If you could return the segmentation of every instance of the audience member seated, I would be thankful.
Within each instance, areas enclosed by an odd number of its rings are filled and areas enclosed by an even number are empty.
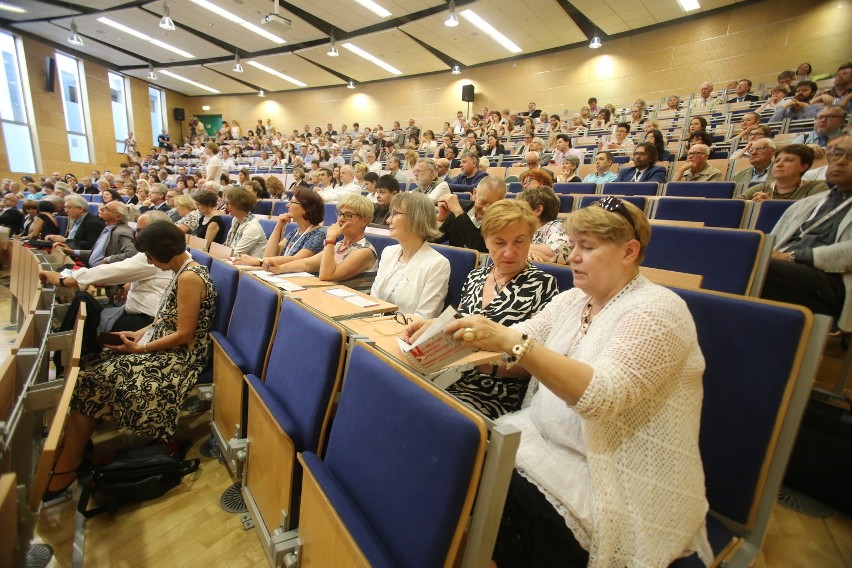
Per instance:
[[[722,172],[707,163],[709,158],[710,150],[708,146],[701,144],[695,144],[688,150],[686,163],[677,170],[672,181],[696,182],[723,181],[724,176]]]
[[[490,205],[505,197],[506,191],[506,185],[504,180],[496,176],[486,176],[472,192],[471,201],[461,200],[454,194],[448,194],[438,199],[438,214],[437,219],[441,224],[439,235],[432,242],[446,242],[453,246],[475,249],[481,252],[487,252],[480,230],[481,221],[485,212]]]
[[[712,96],[713,90],[713,84],[709,82],[705,82],[701,84],[699,90],[701,94],[690,102],[690,109],[701,108],[713,108],[720,100]]]
[[[192,197],[195,201],[196,207],[199,213],[199,220],[198,225],[194,233],[197,236],[206,240],[208,245],[214,242],[220,244],[224,244],[227,232],[220,211],[216,209],[218,201],[217,192],[207,190],[203,190],[195,193]]]
[[[750,140],[748,146],[750,150],[748,158],[750,166],[734,174],[730,180],[739,184],[746,185],[752,181],[759,182],[770,182],[774,181],[774,176],[772,170],[773,157],[776,147],[775,142],[768,138],[758,138],[755,140]]]
[[[444,256],[432,249],[427,241],[437,239],[439,234],[432,200],[420,193],[404,192],[396,195],[390,202],[391,213],[388,218],[390,236],[400,243],[386,247],[383,251],[376,276],[371,288],[370,295],[397,305],[402,313],[424,319],[436,317],[443,309],[448,287],[450,272],[450,263]]]
[[[194,234],[198,228],[201,216],[196,207],[196,203],[192,196],[185,194],[174,196],[172,211],[177,213],[178,219],[175,223],[178,228],[188,234]]]
[[[536,221],[523,201],[503,199],[491,206],[483,217],[482,231],[492,262],[491,266],[473,269],[465,283],[457,311],[464,316],[479,314],[502,325],[509,325],[524,321],[542,309],[558,292],[555,279],[529,263],[530,245]],[[498,365],[487,365],[483,373],[475,369],[465,372],[459,380],[447,388],[448,392],[490,418],[495,419],[504,414],[520,410],[529,381],[522,378],[498,378],[490,371]],[[406,339],[421,326],[419,322],[407,329]]]
[[[654,145],[657,151],[658,161],[670,162],[674,161],[674,156],[666,149],[664,137],[659,129],[653,129],[646,132],[643,141],[651,143]]]
[[[277,266],[294,260],[307,258],[321,252],[326,235],[326,229],[322,225],[324,218],[324,204],[322,198],[314,191],[304,188],[299,188],[288,203],[288,213],[280,215],[263,253],[263,258],[244,259],[245,264],[261,266],[270,271]],[[285,234],[286,225],[292,221],[298,226]]]
[[[828,164],[826,179],[832,188],[827,192],[805,198],[790,206],[784,213],[772,231],[776,241],[762,293],[763,298],[803,305],[817,313],[834,317],[840,330],[852,331],[852,225],[852,209],[849,205],[852,194],[852,136],[843,135],[830,140],[826,155]]]
[[[752,102],[758,100],[757,95],[751,94],[752,81],[748,79],[740,79],[736,85],[736,96],[727,100],[728,103]]]
[[[476,348],[506,353],[506,362],[499,365],[496,374],[501,377],[534,376],[521,411],[502,416],[497,422],[521,429],[521,440],[493,557],[498,566],[666,565],[696,550],[706,564],[713,560],[704,525],[708,506],[698,442],[704,364],[691,314],[679,296],[639,275],[639,267],[650,238],[650,225],[640,210],[611,196],[594,205],[572,213],[565,222],[574,247],[570,255],[575,288],[559,295],[530,319],[507,328],[477,314],[450,323],[448,333]]]
[[[580,160],[576,155],[569,154],[564,157],[560,172],[556,177],[556,182],[560,183],[577,182],[581,182],[581,178],[576,173],[577,169],[579,168]]]
[[[750,157],[753,143],[762,139],[771,139],[771,129],[765,125],[757,125],[748,133],[747,140],[747,144],[742,148],[731,154],[729,159],[734,160]]]
[[[617,176],[615,181],[620,182],[655,182],[664,183],[666,180],[666,168],[654,165],[657,160],[657,152],[655,147],[652,143],[643,142],[635,147],[632,155],[634,166],[622,168]]]
[[[237,186],[230,186],[224,190],[224,197],[228,208],[228,212],[233,218],[230,229],[225,239],[225,246],[232,249],[235,264],[249,264],[254,258],[262,254],[267,244],[267,238],[262,227],[252,211],[257,201],[256,195],[251,191]]]
[[[355,182],[355,168],[349,165],[343,165],[340,170],[340,185],[324,187],[325,188],[315,188],[322,199],[324,203],[336,203],[345,196],[349,194],[360,194],[362,187]]]
[[[424,194],[434,201],[451,192],[448,182],[438,178],[438,165],[434,159],[430,158],[420,158],[412,171],[416,180],[417,186],[413,191]],[[453,183],[456,183],[454,178]]]
[[[131,257],[138,252],[134,245],[134,231],[128,224],[129,209],[122,201],[113,201],[101,206],[99,214],[105,225],[91,249],[81,249],[71,248],[70,242],[58,242],[54,244],[54,248],[63,250],[66,254],[84,263],[88,267],[95,267],[102,263],[116,262]],[[59,235],[51,235],[54,241]]]
[[[815,95],[818,87],[814,81],[800,81],[796,88],[794,97],[780,103],[770,119],[770,122],[778,122],[786,119],[799,120],[813,118],[819,113],[823,105],[811,102]]]
[[[820,94],[821,101],[826,105],[837,105],[844,109],[847,113],[852,112],[852,62],[843,63],[838,69],[834,77],[834,86]]]
[[[479,170],[478,165],[479,157],[475,154],[468,152],[462,154],[460,165],[462,171],[455,177],[448,181],[455,191],[464,188],[474,188],[488,174]]]
[[[150,187],[148,198],[150,205],[141,207],[140,210],[143,213],[152,210],[157,210],[165,212],[168,212],[170,208],[165,201],[168,190],[167,186],[161,183],[153,183]],[[104,203],[108,202],[107,198],[104,196]],[[110,196],[110,201],[114,196]]]
[[[80,250],[91,249],[99,238],[106,225],[103,219],[89,213],[88,201],[80,195],[72,195],[65,198],[65,208],[69,221],[67,237],[59,235],[48,235],[45,240],[65,244],[70,250]]]
[[[688,156],[688,150],[697,144],[702,144],[708,147],[712,146],[712,137],[707,131],[696,131],[691,134],[684,148],[685,148],[683,155],[678,159],[681,161],[685,161]]]
[[[308,188],[310,187],[305,178],[305,170],[300,167],[294,167],[291,172],[292,177],[293,176],[294,180],[287,189],[287,191],[294,192],[300,187]]]
[[[370,224],[382,228],[387,228],[388,224],[388,217],[390,213],[390,203],[392,199],[400,190],[400,184],[394,177],[386,174],[380,177],[376,185],[376,204],[374,208],[373,218]]]
[[[786,88],[782,85],[778,85],[771,90],[769,98],[761,105],[755,109],[755,112],[761,113],[767,110],[775,112],[774,111],[783,107],[782,102],[789,94]]]
[[[497,136],[493,134],[488,134],[486,146],[484,149],[483,157],[503,157],[505,149],[503,144],[499,140]]]
[[[327,228],[322,252],[312,256],[292,260],[270,268],[270,272],[279,273],[308,272],[317,273],[321,280],[335,282],[363,292],[369,292],[376,274],[378,265],[376,249],[367,240],[364,232],[373,215],[373,204],[365,197],[349,193],[337,203],[338,221]],[[337,240],[342,234],[343,240]]]
[[[564,264],[568,264],[568,256],[570,252],[570,244],[566,235],[563,220],[558,217],[560,206],[560,201],[558,197],[550,187],[542,186],[543,187],[526,188],[517,196],[517,200],[526,202],[530,207],[537,220],[532,242],[529,252],[529,260]]]
[[[614,150],[633,148],[634,144],[633,140],[629,137],[630,128],[629,124],[622,122],[616,126],[615,133],[610,137],[608,142],[604,143],[604,142],[599,143],[599,149]]]
[[[691,118],[687,130],[687,140],[693,133],[701,131],[706,131],[708,124],[706,118],[702,116],[696,116]]]
[[[610,170],[613,162],[613,154],[607,151],[597,152],[595,159],[595,172],[587,175],[583,180],[584,183],[590,183],[603,184],[616,181],[618,175]]]
[[[771,199],[798,200],[827,190],[828,186],[822,181],[803,181],[802,176],[814,162],[814,153],[809,146],[798,144],[791,144],[774,152],[774,162],[772,168],[774,181],[761,183],[751,187],[735,197],[739,199],[751,200],[756,202]]]
[[[541,168],[527,170],[520,175],[519,179],[523,189],[534,187],[540,187],[544,186],[552,188],[554,184],[554,179],[548,170]]]
[[[184,233],[169,222],[156,222],[139,233],[137,246],[157,268],[174,272],[175,276],[152,325],[137,331],[120,333],[121,344],[107,346],[108,351],[84,358],[72,399],[62,449],[54,466],[44,500],[54,498],[73,483],[87,444],[99,420],[106,419],[137,434],[159,439],[168,439],[173,437],[180,408],[209,359],[210,330],[216,310],[216,291],[206,269],[194,262],[186,250]]]
[[[19,200],[18,196],[11,192],[3,195],[3,206],[0,213],[0,226],[7,227],[12,235],[20,233],[23,224],[24,214],[16,207]]]
[[[748,139],[750,132],[758,126],[760,122],[760,115],[756,112],[747,112],[742,115],[740,122],[740,132],[726,141],[731,143],[731,148],[737,148],[744,139]]]
[[[808,145],[814,152],[816,160],[824,157],[825,153],[825,149],[829,141],[834,138],[841,135],[844,126],[846,122],[847,112],[840,106],[835,105],[823,107],[820,111],[816,118],[813,131],[809,133],[803,132],[794,138],[793,143]]]

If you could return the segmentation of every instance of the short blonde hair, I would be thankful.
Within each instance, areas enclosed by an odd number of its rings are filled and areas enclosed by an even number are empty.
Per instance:
[[[528,235],[532,238],[537,228],[537,220],[528,203],[520,199],[502,199],[492,204],[487,208],[483,217],[480,229],[483,239],[502,230],[507,226],[517,222],[524,224],[528,227]]]
[[[195,200],[190,195],[182,194],[175,197],[173,201],[175,208],[180,207],[186,209],[191,210],[195,209]]]
[[[406,215],[410,229],[415,234],[425,241],[429,241],[439,238],[441,234],[438,228],[434,202],[427,195],[417,192],[399,192],[391,199],[390,210],[397,209]]]
[[[651,236],[651,227],[643,211],[634,205],[624,200],[620,200],[625,209],[621,211],[630,216],[630,221],[618,211],[607,211],[596,203],[573,212],[568,215],[565,220],[565,230],[570,235],[585,233],[590,233],[606,241],[622,244],[634,238],[640,242],[640,249],[637,259],[637,264],[641,264]]]
[[[374,209],[373,203],[365,197],[354,193],[349,192],[338,200],[337,205],[338,212],[343,207],[347,207],[355,211],[356,214],[363,219],[366,219],[368,223],[372,220]]]

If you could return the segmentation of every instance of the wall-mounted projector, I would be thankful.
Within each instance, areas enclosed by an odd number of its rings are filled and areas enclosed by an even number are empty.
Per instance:
[[[280,24],[289,28],[293,28],[293,22],[287,18],[284,17],[279,14],[269,13],[261,19],[261,24],[276,23]]]

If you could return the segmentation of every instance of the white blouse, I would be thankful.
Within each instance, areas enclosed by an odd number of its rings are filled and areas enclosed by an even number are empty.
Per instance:
[[[447,259],[424,242],[422,246],[409,261],[404,265],[399,262],[402,252],[401,245],[390,245],[383,250],[377,273],[369,295],[396,304],[400,311],[407,314],[414,314],[424,319],[434,318],[443,310],[448,288],[450,265]]]

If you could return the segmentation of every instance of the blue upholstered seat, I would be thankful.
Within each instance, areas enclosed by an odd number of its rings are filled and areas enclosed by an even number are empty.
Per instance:
[[[741,226],[745,209],[745,201],[732,199],[694,198],[663,198],[657,200],[653,215],[653,219],[688,221],[697,221],[702,222],[709,227],[737,228]]]
[[[610,195],[629,196],[633,195],[638,196],[652,196],[657,195],[659,188],[659,184],[655,182],[611,182],[603,185],[601,194]]]
[[[765,233],[770,233],[782,215],[795,201],[791,200],[769,200],[758,203],[757,210],[753,223],[753,228],[761,231]]]
[[[451,269],[448,290],[445,302],[445,306],[452,306],[456,307],[460,304],[462,290],[469,274],[472,270],[478,266],[479,260],[479,255],[478,251],[445,245],[432,245],[434,249],[448,259]]]
[[[201,265],[205,266],[209,269],[211,266],[213,261],[213,257],[207,253],[199,249],[190,249],[189,252],[194,261]]]
[[[594,183],[580,183],[555,183],[553,189],[558,194],[595,194],[598,186]]]
[[[670,182],[666,184],[664,191],[664,195],[668,196],[689,197],[698,197],[728,199],[732,198],[736,186],[736,182],[723,182]]]
[[[563,292],[572,288],[573,288],[573,271],[567,266],[553,263],[541,262],[533,262],[532,264],[544,272],[553,276],[556,280],[559,292]]]

